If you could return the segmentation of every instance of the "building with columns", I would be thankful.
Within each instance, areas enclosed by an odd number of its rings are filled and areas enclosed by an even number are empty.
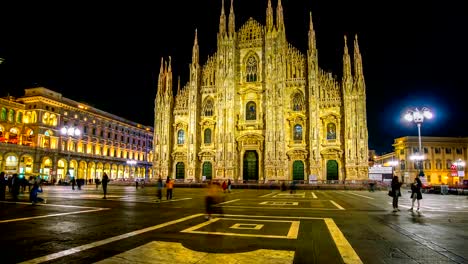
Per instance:
[[[75,101],[65,97],[61,94],[42,87],[25,89],[25,95],[19,98],[0,98],[0,170],[8,174],[16,173],[26,177],[40,175],[51,181],[58,180],[66,181],[72,178],[88,180],[97,178],[101,179],[103,172],[107,173],[111,179],[140,178],[150,178],[152,174],[152,151],[153,129],[103,111],[86,104]],[[62,135],[62,130],[74,133]]]
[[[266,7],[266,22],[262,24],[252,18],[237,28],[232,0],[228,16],[222,1],[217,39],[217,52],[209,57],[204,64],[200,64],[199,44],[196,30],[192,52],[189,81],[182,86],[174,81],[170,57],[161,61],[155,106],[154,141],[154,157],[153,166],[156,175],[179,179],[200,180],[204,176],[208,179],[230,179],[248,181],[289,180],[307,180],[310,175],[318,180],[347,180],[366,179],[368,175],[368,135],[366,115],[366,92],[362,62],[357,36],[354,36],[352,53],[348,49],[347,36],[344,37],[343,63],[343,75],[340,79],[319,67],[315,33],[311,13],[308,37],[308,49],[304,54],[287,41],[281,0],[277,2],[276,11],[269,0]],[[177,84],[176,93],[172,92]]]

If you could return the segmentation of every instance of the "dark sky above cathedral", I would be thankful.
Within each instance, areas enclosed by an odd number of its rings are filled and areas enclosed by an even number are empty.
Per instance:
[[[106,111],[146,125],[153,125],[154,98],[161,57],[172,56],[174,73],[181,76],[183,85],[187,80],[195,28],[198,28],[201,62],[216,51],[216,33],[218,29],[221,1],[217,0],[191,1],[56,1],[52,4],[41,1],[27,3],[12,1],[1,4],[0,29],[0,57],[6,60],[0,67],[0,96],[12,95],[21,96],[25,87],[44,86],[61,93],[66,97],[89,104]],[[288,41],[302,51],[306,53],[309,10],[312,11],[317,40],[320,67],[341,77],[342,66],[343,34],[358,34],[367,88],[367,106],[369,137],[369,148],[382,152],[391,151],[394,138],[408,135],[417,136],[417,126],[404,123],[401,117],[408,107],[428,106],[435,112],[435,118],[423,124],[422,134],[434,136],[468,136],[467,99],[463,92],[468,89],[468,46],[467,41],[468,13],[462,1],[390,1],[282,0]],[[234,0],[237,30],[250,16],[264,24],[267,0]],[[226,12],[230,6],[226,1]],[[278,0],[273,0],[275,8]]]

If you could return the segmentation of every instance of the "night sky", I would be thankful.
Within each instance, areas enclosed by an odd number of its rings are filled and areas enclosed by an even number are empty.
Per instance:
[[[64,1],[45,4],[41,2],[2,5],[0,20],[0,57],[6,60],[0,67],[0,96],[22,96],[26,87],[43,86],[62,93],[66,97],[85,103],[144,125],[153,125],[154,98],[161,57],[172,56],[175,81],[180,74],[183,86],[188,78],[194,32],[198,28],[201,62],[216,51],[216,33],[218,29],[221,1],[217,0],[194,1],[143,1],[107,1]],[[468,136],[467,99],[463,93],[468,89],[468,45],[467,41],[468,13],[462,1],[392,1],[344,1],[322,0],[283,0],[287,39],[300,50],[306,53],[309,11],[312,11],[317,40],[320,67],[341,77],[342,67],[343,35],[353,36],[358,33],[367,90],[367,108],[370,149],[375,149],[379,153],[391,151],[394,137],[418,135],[416,125],[402,122],[402,116],[409,107],[430,107],[435,113],[434,119],[424,122],[422,129],[423,136]],[[251,16],[264,25],[267,0],[236,0],[234,4],[237,30]],[[276,11],[277,0],[273,0],[273,5]],[[230,4],[226,0],[226,13]]]

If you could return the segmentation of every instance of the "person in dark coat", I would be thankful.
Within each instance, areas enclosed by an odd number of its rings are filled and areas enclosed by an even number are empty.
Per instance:
[[[162,177],[159,177],[157,183],[157,197],[159,202],[161,202],[162,198],[162,190],[164,186],[163,182],[161,178]]]
[[[7,181],[5,179],[5,174],[4,172],[0,172],[0,201],[4,201],[5,199],[5,195],[6,191]]]
[[[47,203],[46,202],[46,200],[40,197],[38,197],[38,193],[42,193],[43,191],[41,186],[36,182],[34,182],[33,186],[30,192],[30,200],[32,204],[33,205],[39,202]]]
[[[107,185],[109,181],[109,179],[108,175],[104,172],[102,177],[102,181],[101,185],[102,183],[103,192],[104,194],[103,199],[108,199],[106,198],[107,192]]]
[[[413,211],[414,203],[416,199],[417,201],[417,211],[421,210],[420,209],[420,201],[422,198],[421,187],[422,189],[422,183],[418,176],[416,177],[414,181],[411,185],[411,191],[412,191],[411,195],[412,201],[412,205],[409,211]]]
[[[18,197],[20,190],[20,179],[18,175],[18,174],[14,173],[12,177],[12,192],[13,200],[18,201]]]
[[[391,186],[391,195],[393,198],[393,212],[395,212],[400,211],[398,207],[398,200],[401,195],[401,191],[400,189],[402,184],[403,183],[399,182],[398,176],[394,176],[392,179]]]

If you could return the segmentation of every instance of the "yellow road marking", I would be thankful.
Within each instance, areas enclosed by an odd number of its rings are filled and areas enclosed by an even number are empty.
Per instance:
[[[23,221],[41,218],[53,217],[58,216],[70,215],[75,214],[88,213],[98,211],[107,210],[111,208],[99,208],[97,209],[96,209],[81,211],[72,212],[62,213],[51,214],[39,216],[29,217],[12,219],[4,220],[0,220],[0,223],[6,223],[10,222]]]
[[[334,205],[337,207],[338,207],[338,209],[332,208],[300,208],[286,207],[288,208],[280,207],[263,207],[257,206],[259,207],[253,206],[221,206],[224,208],[246,208],[261,209],[280,210],[345,210],[345,209],[337,204]]]
[[[44,256],[33,259],[19,263],[24,264],[40,263],[45,262],[66,256],[103,245],[120,240],[137,235],[147,232],[152,231],[171,225],[191,219],[202,216],[204,214],[195,214],[186,217],[171,221],[161,224],[146,228],[134,231],[124,234],[117,236],[112,237],[102,240],[91,243],[66,250]]]
[[[235,202],[241,200],[239,199],[233,199],[235,200],[231,200],[221,203],[220,203],[217,205],[224,204]]]
[[[361,264],[363,263],[359,257],[345,237],[336,224],[331,218],[325,218],[324,220],[327,227],[335,243],[342,258],[344,263],[351,264]]]
[[[347,194],[351,194],[357,196],[369,199],[375,199],[372,197],[367,196],[354,193],[350,192],[346,192]]]
[[[199,224],[188,228],[179,232],[186,233],[193,233],[204,234],[219,235],[236,236],[253,237],[276,238],[297,239],[299,231],[300,221],[293,221],[271,220],[266,220],[248,219],[226,218],[214,218],[207,221]],[[199,231],[195,230],[197,230],[216,222],[220,220],[226,220],[247,221],[270,222],[282,222],[291,223],[291,226],[286,236],[272,235],[268,235],[246,234],[239,233],[221,232]]]
[[[51,204],[37,203],[36,206],[44,206],[57,207],[74,208],[79,208],[88,209],[90,208],[101,209],[98,207],[78,206],[72,205],[67,205]],[[16,202],[4,201],[0,201],[0,203],[18,204],[31,205],[31,202]]]
[[[277,192],[271,192],[271,193],[264,195],[258,197],[265,197],[279,193]]]
[[[311,192],[313,199],[317,199],[318,198],[314,192]]]
[[[334,201],[332,200],[329,201],[334,205],[340,210],[346,210],[344,208]]]
[[[293,263],[295,251],[259,249],[247,252],[237,253],[210,253],[194,251],[186,248],[180,243],[158,241],[154,241],[98,262],[96,264],[134,263],[142,263],[142,257],[145,263],[171,264],[188,263],[197,263],[201,264],[212,263],[236,263],[240,264],[249,263],[265,263],[288,264]]]
[[[292,202],[288,201],[286,202],[270,201],[265,201],[258,204],[265,205],[276,205],[280,206],[285,205],[295,205],[293,206],[299,205],[299,202]]]
[[[234,229],[246,229],[259,230],[265,226],[262,224],[250,224],[240,223],[236,223],[229,228]]]

